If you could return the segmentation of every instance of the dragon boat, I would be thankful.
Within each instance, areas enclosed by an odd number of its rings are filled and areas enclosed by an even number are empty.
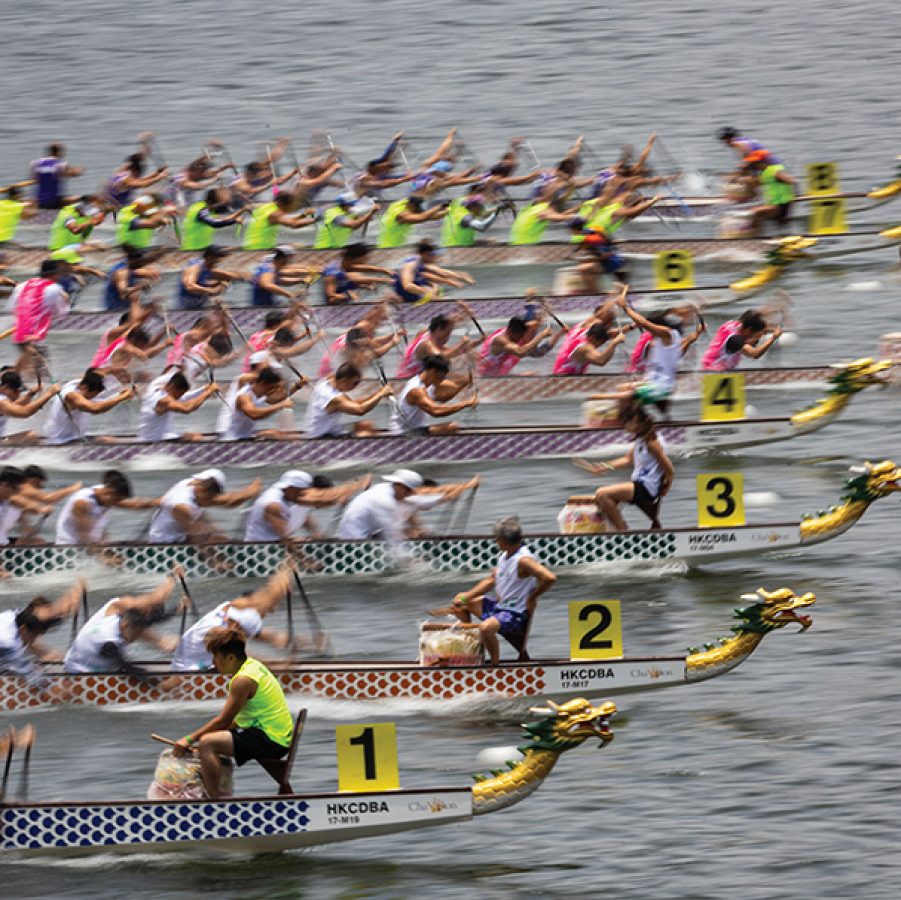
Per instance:
[[[867,465],[847,481],[838,505],[794,521],[711,528],[669,528],[657,530],[598,533],[530,534],[527,541],[535,554],[551,569],[577,571],[600,565],[644,565],[650,562],[678,562],[694,566],[735,556],[814,545],[841,535],[858,521],[872,502],[901,489],[901,471],[891,460]],[[298,561],[313,575],[375,575],[405,567],[417,572],[466,573],[490,570],[496,564],[497,546],[491,535],[426,537],[397,544],[366,540],[314,540],[301,542],[302,556]],[[270,577],[285,559],[285,546],[276,542],[233,542],[210,545],[117,543],[103,546],[123,569],[142,574],[155,574],[179,563],[190,576],[210,577],[229,573],[243,577]],[[78,546],[25,545],[0,547],[0,568],[15,577],[68,573],[86,568],[94,558],[92,549]]]
[[[38,442],[8,442],[0,446],[0,461],[27,457],[30,463],[56,465],[61,451],[69,461],[120,465],[150,457],[164,465],[168,459],[174,467],[302,464],[324,469],[338,465],[367,465],[435,462],[454,463],[567,457],[576,454],[590,456],[630,446],[632,439],[616,422],[596,426],[550,426],[465,427],[450,435],[397,436],[380,433],[370,437],[306,438],[223,440],[210,436],[197,441],[142,442],[127,436],[93,442],[89,438],[62,446],[51,446]],[[662,423],[658,429],[671,453],[692,453],[734,449],[782,441],[821,430],[839,416],[853,395],[873,385],[888,386],[887,373],[893,363],[866,358],[835,366],[827,395],[811,406],[786,417],[752,418],[733,421],[674,420]]]
[[[272,853],[459,822],[511,807],[536,791],[552,771],[562,753],[596,737],[603,747],[614,738],[609,723],[617,708],[610,701],[594,706],[580,697],[560,706],[555,704],[532,711],[542,718],[523,724],[522,760],[508,762],[508,769],[476,774],[473,786],[437,787],[371,792],[291,793],[243,798],[148,801],[50,802],[0,801],[0,848],[5,858],[45,856],[74,857],[101,853],[134,854],[203,851],[254,853]]]
[[[629,258],[650,258],[662,252],[677,250],[683,251],[702,261],[765,261],[785,238],[715,237],[696,238],[686,237],[634,237],[615,241],[617,253]],[[441,258],[445,265],[470,267],[511,264],[530,265],[551,265],[573,260],[580,246],[567,241],[544,241],[535,244],[515,245],[504,243],[488,243],[471,246],[446,248]],[[892,246],[901,236],[884,231],[850,231],[823,236],[802,236],[809,247],[818,244],[823,250],[822,254],[808,253],[807,258],[813,260],[851,253],[876,252]],[[45,248],[25,248],[9,245],[5,249],[5,261],[13,273],[34,272],[48,253]],[[197,256],[197,252],[165,248],[155,264],[163,272],[178,272]],[[373,248],[369,261],[373,264],[392,267],[399,266],[414,250],[413,245],[396,248]],[[294,262],[302,265],[323,266],[336,259],[337,251],[297,247]],[[251,267],[263,261],[268,251],[251,251],[231,246],[229,260],[231,266]],[[118,247],[85,251],[91,266],[109,267],[122,256]]]
[[[461,628],[438,623],[446,651],[435,665],[421,655],[420,662],[374,662],[370,660],[315,661],[269,665],[287,694],[341,701],[380,700],[440,700],[461,699],[534,701],[538,698],[568,699],[583,693],[605,692],[616,695],[703,681],[734,669],[749,657],[767,634],[796,622],[805,632],[812,620],[798,611],[815,603],[814,593],[797,596],[786,588],[771,592],[762,589],[741,598],[752,603],[734,611],[733,634],[678,656],[632,656],[598,660],[552,658],[501,663],[495,666],[447,664],[463,640],[456,634]],[[225,695],[228,679],[214,672],[170,672],[165,663],[142,663],[142,677],[119,673],[65,675],[57,664],[44,666],[44,674],[54,689],[48,696],[65,696],[68,703],[87,706],[216,700]],[[21,677],[0,674],[0,710],[11,712],[43,705],[44,701]]]

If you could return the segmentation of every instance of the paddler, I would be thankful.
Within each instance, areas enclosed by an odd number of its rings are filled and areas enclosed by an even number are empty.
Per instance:
[[[177,742],[174,749],[175,755],[184,755],[192,751],[195,745],[200,758],[202,779],[208,796],[214,800],[219,798],[223,756],[233,758],[239,767],[250,760],[279,760],[288,753],[293,735],[293,721],[281,686],[266,666],[246,654],[246,640],[242,630],[228,626],[209,630],[206,636],[205,646],[216,671],[230,678],[227,698],[221,713]]]
[[[39,433],[30,430],[7,434],[7,429],[10,419],[28,419],[40,410],[54,396],[59,393],[60,388],[59,384],[51,384],[44,392],[37,389],[26,391],[23,397],[24,386],[20,373],[13,368],[0,369],[0,439],[6,442],[33,441],[39,439]]]
[[[253,380],[239,389],[233,401],[228,403],[230,412],[224,430],[220,432],[221,439],[227,441],[255,439],[284,439],[291,436],[293,429],[286,431],[282,428],[260,428],[262,422],[284,410],[292,410],[294,401],[292,397],[306,383],[305,379],[287,388],[276,366],[267,366],[259,370]]]
[[[211,381],[193,390],[183,372],[167,372],[150,382],[143,398],[139,415],[138,439],[142,441],[197,441],[205,438],[202,432],[183,432],[176,429],[174,422],[174,415],[191,415],[213,396],[221,396],[221,391],[216,381]]]
[[[436,494],[427,498],[423,493],[424,480],[417,472],[407,469],[397,469],[393,473],[382,477],[382,481],[357,495],[349,504],[339,524],[337,537],[342,540],[382,540],[397,544],[409,537],[408,528],[411,519],[419,507],[418,501],[422,500],[425,506],[434,505],[442,500],[442,496]]]
[[[762,314],[756,310],[750,309],[745,311],[739,319],[727,321],[716,332],[702,358],[701,367],[704,371],[728,372],[737,368],[743,355],[752,359],[759,359],[774,346],[782,333],[782,327],[778,325],[770,326]]]
[[[379,221],[377,248],[396,248],[411,243],[411,235],[415,225],[444,217],[446,207],[441,204],[427,208],[423,207],[423,198],[416,194],[391,202]]]
[[[76,578],[72,587],[53,603],[44,596],[35,596],[24,607],[0,612],[0,674],[16,676],[23,679],[31,690],[44,697],[63,701],[67,695],[46,677],[37,662],[58,662],[62,655],[44,645],[43,639],[50,631],[77,613],[85,585],[83,578]]]
[[[553,375],[585,375],[591,365],[603,367],[610,361],[618,345],[624,342],[625,336],[621,330],[611,334],[607,327],[596,321],[586,329],[574,328],[569,331],[555,360],[553,371]]]
[[[349,395],[362,381],[362,370],[353,362],[344,362],[338,366],[334,373],[321,378],[316,384],[308,403],[303,431],[309,438],[344,437],[351,435],[358,437],[369,436],[375,433],[376,429],[374,422],[362,419],[351,428],[345,416],[362,417],[370,412],[384,399],[392,395],[393,391],[387,384],[363,399],[354,399]]]
[[[89,368],[80,379],[73,379],[63,385],[51,404],[49,413],[44,423],[43,434],[44,443],[51,445],[61,445],[84,440],[88,437],[88,417],[102,415],[135,396],[134,387],[123,387],[119,392],[100,400],[105,391],[104,377],[100,372]],[[115,440],[105,433],[92,439],[98,442],[111,442]]]
[[[536,560],[524,542],[520,522],[516,516],[499,521],[494,528],[495,541],[501,552],[494,572],[466,591],[457,594],[453,602],[454,613],[461,622],[470,622],[472,614],[481,620],[479,631],[480,639],[492,665],[497,665],[500,660],[500,649],[497,634],[510,639],[520,650],[520,659],[528,659],[526,647],[530,624],[537,608],[538,599],[556,583],[556,575]]]
[[[22,490],[24,475],[22,470],[13,466],[4,466],[0,471],[0,546],[7,546],[18,541],[10,535],[23,514],[33,513],[45,519],[52,511],[52,507],[35,500]]]
[[[465,335],[454,345],[448,344],[454,329],[460,320],[456,317],[439,314],[431,319],[427,328],[420,332],[408,345],[396,373],[396,378],[410,378],[422,372],[424,358],[431,356],[441,356],[449,360],[466,353],[472,346],[470,339]],[[459,306],[469,309],[464,303],[460,302]]]
[[[545,341],[550,339],[554,344],[565,332],[561,329],[554,338],[550,326],[541,329],[541,317],[532,318],[527,322],[523,317],[513,316],[505,326],[496,330],[486,337],[480,348],[477,369],[479,375],[485,377],[494,377],[508,375],[523,358],[533,353]]]
[[[157,195],[145,194],[140,196],[132,203],[122,208],[117,215],[116,242],[123,246],[146,248],[152,244],[155,231],[163,229],[176,220],[176,211],[174,207],[164,203]]]
[[[191,477],[178,482],[166,492],[160,501],[160,507],[150,524],[148,539],[149,543],[207,543],[228,540],[207,516],[204,510],[210,507],[235,508],[256,497],[260,492],[262,484],[259,478],[238,490],[226,492],[226,477],[220,469],[207,469]]]
[[[124,384],[133,380],[130,369],[137,363],[145,363],[172,345],[172,339],[165,336],[165,332],[161,333],[158,340],[154,342],[146,328],[139,322],[128,323],[121,335],[110,341],[102,340],[88,367],[96,370],[102,375],[111,375]]]
[[[219,263],[228,256],[228,249],[212,244],[203,250],[202,255],[191,259],[182,271],[180,277],[178,297],[178,308],[192,310],[201,309],[214,299],[222,295],[232,281],[247,279],[247,275],[240,271],[223,269]]]
[[[357,215],[353,210],[358,199],[352,191],[346,191],[338,196],[335,205],[325,209],[318,227],[313,247],[317,249],[335,249],[347,247],[355,232],[364,228],[380,209],[379,203],[371,203],[366,210]]]
[[[297,540],[297,534],[302,528],[308,537],[315,539],[324,537],[312,516],[312,510],[334,506],[345,506],[354,495],[369,488],[372,476],[367,475],[336,487],[329,477],[320,475],[314,476],[302,470],[288,470],[273,485],[262,492],[254,503],[248,518],[244,536],[244,541],[278,541],[290,544]]]
[[[568,223],[578,214],[579,206],[564,208],[558,203],[553,204],[547,200],[537,200],[521,210],[517,215],[511,227],[509,241],[510,245],[528,245],[540,242],[543,238],[548,226],[552,223]]]
[[[787,222],[796,193],[797,179],[790,175],[783,164],[772,161],[767,151],[759,150],[749,154],[744,160],[749,170],[757,176],[763,197],[763,205],[754,208],[748,221],[748,233],[759,234],[766,222],[772,222],[778,225],[783,225]]]
[[[140,308],[141,296],[152,286],[159,283],[160,271],[150,263],[151,254],[137,248],[126,247],[124,257],[116,262],[106,273],[106,283],[104,289],[104,308],[109,311],[124,309],[135,311]]]
[[[206,637],[212,630],[227,627],[239,629],[246,640],[258,639],[278,649],[284,649],[290,646],[291,640],[287,633],[263,628],[263,621],[266,616],[274,612],[285,598],[291,586],[291,568],[284,564],[262,587],[220,604],[204,615],[181,636],[171,660],[171,670],[176,671],[209,671],[213,666],[213,660],[205,645]]]
[[[26,280],[17,285],[11,295],[8,306],[14,317],[14,330],[12,339],[20,354],[16,367],[21,370],[33,358],[35,350],[41,357],[46,355],[44,344],[55,317],[63,315],[70,309],[69,297],[59,283],[63,273],[61,262],[53,259],[44,259],[41,264],[38,276]]]
[[[265,202],[254,207],[245,228],[242,246],[244,250],[273,250],[278,243],[280,227],[296,230],[315,224],[317,217],[315,211],[311,210],[294,215],[300,199],[290,191],[284,190],[279,192],[274,201]]]
[[[181,236],[180,250],[203,250],[214,242],[218,230],[232,226],[241,221],[246,211],[243,207],[232,211],[230,194],[227,188],[216,187],[207,191],[204,200],[194,202],[188,207],[181,229]]]
[[[105,603],[80,630],[65,656],[63,666],[65,673],[72,674],[103,673],[125,673],[144,674],[127,656],[127,646],[139,640],[153,646],[164,653],[171,653],[177,644],[177,637],[156,634],[152,626],[170,618],[176,610],[166,610],[166,603],[174,588],[174,578],[170,575],[153,591],[140,595],[115,597]]]
[[[430,419],[445,418],[478,405],[478,398],[476,392],[467,400],[455,403],[449,402],[468,386],[472,386],[472,376],[467,380],[452,380],[447,377],[450,371],[450,363],[443,356],[429,356],[424,359],[422,371],[408,380],[398,397],[391,415],[389,430],[392,434],[400,434],[423,436],[445,435],[457,433],[460,427],[459,422],[431,423]]]
[[[390,284],[393,272],[387,269],[366,264],[372,248],[364,242],[355,242],[344,247],[340,259],[325,266],[322,272],[323,295],[326,304],[345,304],[359,300],[359,291],[371,289],[379,285]]]
[[[451,201],[444,212],[441,240],[442,247],[452,247],[473,246],[480,235],[484,234],[495,221],[502,210],[512,208],[510,204],[503,202],[489,209],[484,194],[472,191],[464,197]]]
[[[80,488],[71,494],[57,516],[54,543],[58,545],[72,545],[89,546],[107,543],[109,539],[105,531],[112,509],[127,509],[132,510],[155,509],[160,506],[160,498],[133,497],[131,481],[119,470],[109,470],[104,473],[100,483]]]
[[[153,185],[168,178],[168,168],[164,166],[159,166],[152,172],[146,175],[144,173],[146,161],[144,152],[139,151],[128,156],[108,180],[103,188],[103,203],[116,211],[130,203],[132,192],[139,190],[144,191]]]
[[[762,143],[752,138],[740,135],[736,129],[730,126],[721,128],[717,133],[718,140],[738,153],[739,157],[743,160],[752,153],[763,152],[768,162],[777,164],[781,161]]]
[[[172,177],[170,187],[171,197],[176,203],[180,211],[184,211],[197,201],[201,192],[206,191],[215,186],[220,176],[228,169],[232,167],[230,162],[216,168],[212,164],[209,155],[205,155],[196,158],[189,163],[183,171]]]
[[[467,285],[473,285],[476,281],[467,273],[437,266],[438,250],[431,241],[423,240],[417,246],[416,255],[406,258],[398,269],[394,272],[392,285],[395,296],[402,302],[425,302],[443,285],[457,288]]]
[[[281,300],[295,301],[299,296],[297,292],[289,290],[291,286],[307,284],[319,276],[319,270],[313,267],[309,267],[293,263],[297,253],[291,245],[278,245],[273,254],[265,259],[256,267],[250,280],[251,294],[251,305],[257,307],[268,307],[277,306]]]
[[[46,156],[31,163],[30,170],[35,182],[35,199],[39,209],[50,209],[57,210],[71,201],[65,194],[65,179],[80,176],[85,171],[84,167],[75,166],[65,161],[66,149],[62,143],[53,142],[46,149]]]
[[[614,531],[628,530],[620,511],[621,504],[630,503],[639,508],[651,521],[650,529],[660,529],[659,512],[660,503],[671,487],[675,472],[662,440],[657,434],[653,419],[638,403],[626,401],[620,411],[619,420],[627,432],[636,439],[626,454],[611,461],[596,463],[580,460],[578,464],[596,474],[600,474],[622,468],[632,467],[631,481],[600,487],[595,494],[595,501],[601,513]]]
[[[14,240],[20,222],[34,217],[39,213],[34,200],[22,200],[21,189],[14,185],[7,188],[7,197],[0,201],[0,246]]]
[[[92,194],[85,194],[77,201],[61,208],[54,221],[49,232],[48,249],[53,252],[67,247],[82,248],[89,241],[92,230],[104,221],[107,213],[98,206],[98,198]]]

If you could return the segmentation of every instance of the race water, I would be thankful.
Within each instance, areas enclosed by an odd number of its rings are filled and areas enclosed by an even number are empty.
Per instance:
[[[126,154],[136,131],[153,129],[170,162],[185,162],[210,135],[226,141],[236,158],[250,158],[258,140],[325,127],[358,160],[375,154],[395,130],[405,127],[424,151],[454,124],[483,159],[493,158],[514,133],[529,136],[543,161],[552,160],[582,131],[606,161],[654,129],[685,168],[720,172],[732,162],[712,133],[730,123],[771,144],[795,172],[812,161],[838,161],[846,187],[866,188],[890,177],[898,144],[898,64],[893,48],[893,10],[884,3],[696,3],[569,4],[358,2],[263,7],[235,2],[124,6],[92,0],[70,5],[42,1],[4,8],[0,175],[17,179],[50,139],[65,139],[71,161],[90,165],[90,188]],[[2,860],[2,897],[176,898],[589,897],[670,898],[897,897],[901,883],[898,783],[898,502],[891,498],[878,503],[848,535],[802,552],[711,565],[688,573],[664,566],[637,571],[597,570],[564,577],[542,603],[532,640],[536,655],[565,654],[567,600],[621,598],[627,654],[672,653],[726,633],[740,594],[762,586],[815,591],[814,627],[802,635],[778,632],[738,671],[708,683],[618,699],[617,740],[600,754],[588,744],[566,755],[541,791],[516,808],[472,823],[263,859],[190,857],[55,863]],[[851,463],[901,456],[897,393],[867,392],[827,431],[780,445],[717,458],[681,460],[663,522],[693,525],[695,474],[707,471],[742,471],[747,492],[778,493],[778,504],[748,510],[749,521],[787,520],[835,501]],[[30,794],[39,799],[131,798],[146,791],[158,751],[148,733],[182,735],[213,713],[215,705],[104,710],[60,709],[3,718],[38,726]],[[334,726],[341,722],[396,721],[402,782],[407,787],[467,783],[480,749],[517,744],[519,712],[405,704],[374,706],[313,702],[295,772],[295,786],[316,791],[335,787]],[[799,343],[770,355],[771,365],[824,363],[873,353],[880,333],[897,330],[898,264],[893,250],[789,274]],[[423,610],[474,580],[398,575],[378,579],[309,581],[311,597],[342,656],[413,657]],[[518,512],[529,530],[549,530],[566,495],[590,489],[593,480],[563,461],[488,468],[469,525],[483,532],[498,516]],[[567,421],[576,417],[576,403],[479,409],[479,421]],[[507,295],[532,284],[550,286],[546,270],[514,269],[490,272],[479,286]],[[155,581],[89,571],[92,607],[118,592],[147,588]],[[53,352],[63,375],[76,372],[94,348],[94,337],[66,335]],[[243,580],[219,579],[191,583],[203,610],[251,585]],[[66,586],[62,576],[3,586],[2,609],[41,589],[52,595]],[[762,410],[785,412],[812,398],[809,391],[750,396]],[[156,470],[132,473],[140,493],[159,492],[182,473]],[[254,793],[270,788],[259,771],[240,772],[239,790]],[[141,520],[116,518],[124,537],[138,536]],[[423,469],[444,480],[479,469]],[[270,471],[228,472],[234,484]]]

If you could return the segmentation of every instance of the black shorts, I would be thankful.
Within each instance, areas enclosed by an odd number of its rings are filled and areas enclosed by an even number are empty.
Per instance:
[[[233,737],[234,757],[237,765],[241,766],[249,760],[273,760],[283,758],[288,752],[289,748],[278,744],[273,741],[259,728],[252,727],[250,728],[233,728],[229,730]]]
[[[774,221],[780,224],[787,222],[792,205],[790,201],[789,203],[776,205],[776,211],[773,217]]]
[[[642,482],[632,481],[634,491],[632,500],[630,502],[638,508],[654,523],[658,519],[660,496],[653,497]]]

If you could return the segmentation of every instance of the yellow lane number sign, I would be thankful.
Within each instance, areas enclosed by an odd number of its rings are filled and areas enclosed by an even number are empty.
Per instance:
[[[592,660],[620,658],[623,654],[621,605],[619,600],[605,600],[603,601],[574,601],[569,603],[570,655],[572,659],[587,659]]]
[[[739,473],[705,473],[697,476],[698,524],[700,528],[735,526],[745,525],[745,516],[743,494],[743,475]]]
[[[832,162],[809,163],[806,167],[806,190],[808,194],[817,195],[827,195],[839,193],[841,189],[837,164]]]
[[[745,418],[745,390],[744,375],[740,373],[707,373],[702,378],[702,396],[701,417],[703,421],[724,421],[741,420]]]
[[[690,252],[682,250],[668,250],[656,254],[654,262],[655,285],[658,290],[681,290],[695,287],[693,258]]]
[[[372,723],[336,726],[336,737],[338,784],[338,791],[366,792],[396,790],[400,787],[395,723]]]
[[[808,231],[813,234],[822,235],[839,234],[847,232],[845,199],[839,197],[834,197],[813,200],[809,203],[809,210]]]

